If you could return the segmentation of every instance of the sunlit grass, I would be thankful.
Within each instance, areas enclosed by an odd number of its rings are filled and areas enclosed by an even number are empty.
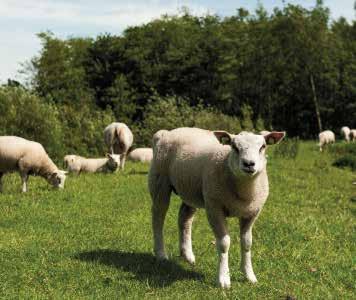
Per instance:
[[[19,176],[15,174],[4,177],[4,192],[0,197],[0,298],[77,298],[106,299],[142,298],[213,299],[224,297],[236,299],[285,299],[288,295],[300,299],[355,299],[355,223],[356,203],[350,200],[356,195],[355,173],[333,167],[331,153],[319,153],[316,143],[301,143],[296,159],[275,158],[272,150],[269,157],[270,196],[254,228],[253,263],[259,283],[255,286],[245,282],[239,270],[238,220],[230,219],[229,224],[232,241],[230,253],[230,268],[232,279],[232,288],[226,292],[216,287],[217,258],[212,233],[209,227],[203,210],[198,212],[193,229],[193,246],[197,261],[196,266],[192,267],[179,258],[177,223],[179,201],[177,197],[173,197],[166,221],[165,234],[170,261],[158,264],[152,255],[152,243],[150,219],[150,199],[147,189],[147,165],[129,163],[123,173],[86,175],[68,177],[65,190],[61,191],[52,190],[43,179],[30,177],[28,194],[20,194],[21,186]]]

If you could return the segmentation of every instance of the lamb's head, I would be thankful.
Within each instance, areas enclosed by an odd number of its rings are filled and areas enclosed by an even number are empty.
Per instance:
[[[264,170],[267,162],[265,153],[267,145],[279,143],[285,135],[285,132],[271,132],[265,135],[259,135],[248,132],[242,132],[237,135],[233,135],[223,131],[213,131],[218,140],[223,144],[227,144],[231,146],[231,151],[229,155],[229,166],[232,172],[237,176],[245,176],[252,177]]]
[[[107,166],[108,166],[110,170],[115,171],[117,170],[120,164],[120,155],[116,154],[111,154],[107,153],[107,155],[106,155],[108,159]]]
[[[69,172],[61,170],[56,170],[47,177],[47,181],[53,186],[56,188],[60,188],[63,189],[66,178],[66,174]]]

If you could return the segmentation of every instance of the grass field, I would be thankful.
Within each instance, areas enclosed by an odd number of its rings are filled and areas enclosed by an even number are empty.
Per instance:
[[[258,284],[252,285],[244,281],[239,269],[239,258],[238,222],[234,219],[229,220],[232,243],[230,250],[230,270],[232,278],[232,289],[224,291],[216,287],[217,257],[212,235],[203,210],[198,212],[193,227],[193,245],[197,261],[194,267],[187,264],[179,257],[177,223],[179,200],[175,195],[167,216],[165,230],[166,244],[170,258],[169,262],[159,263],[153,258],[150,218],[150,201],[146,181],[148,166],[140,164],[129,164],[123,173],[106,175],[85,175],[67,178],[65,191],[53,191],[43,179],[30,177],[28,194],[20,194],[21,186],[18,174],[4,176],[4,192],[0,197],[0,297],[8,299],[16,298],[95,299],[125,299],[129,298],[160,299],[168,298],[183,299],[285,299],[289,296],[299,299],[355,299],[356,265],[356,242],[355,229],[356,199],[355,172],[332,167],[331,153],[319,153],[315,143],[302,142],[296,160],[269,156],[270,196],[254,228],[253,262]]]

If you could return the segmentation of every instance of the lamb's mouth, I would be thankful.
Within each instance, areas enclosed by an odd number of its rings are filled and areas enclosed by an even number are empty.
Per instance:
[[[257,171],[253,168],[246,167],[241,169],[243,170],[243,171],[250,176],[253,176],[256,172]]]

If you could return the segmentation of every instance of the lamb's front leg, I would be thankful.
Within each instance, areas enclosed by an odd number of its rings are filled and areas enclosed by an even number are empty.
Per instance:
[[[224,214],[222,210],[208,210],[207,208],[207,213],[209,222],[213,230],[216,240],[216,245],[219,257],[218,282],[219,285],[223,288],[229,288],[231,284],[230,281],[230,277],[228,261],[228,253],[230,245],[230,237],[228,233],[226,219]]]
[[[25,192],[23,193],[27,192],[27,186],[28,174],[24,172],[21,172],[20,174],[22,181],[22,192]]]
[[[241,218],[240,221],[240,229],[241,257],[241,270],[248,280],[252,283],[256,283],[257,279],[255,275],[253,270],[251,258],[252,236],[252,229],[254,222],[256,219],[256,217],[253,217],[249,218]]]

